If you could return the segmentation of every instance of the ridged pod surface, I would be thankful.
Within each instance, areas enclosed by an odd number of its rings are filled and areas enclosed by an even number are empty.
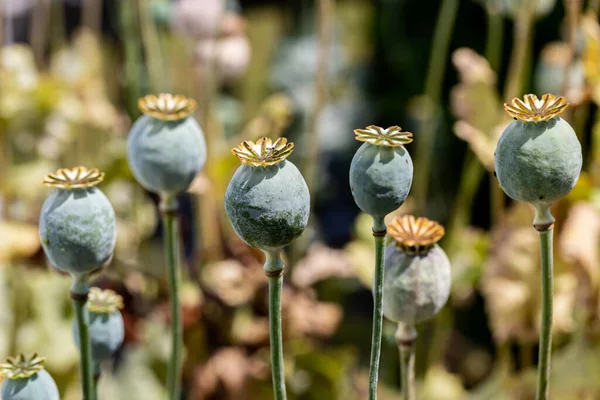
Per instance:
[[[92,351],[92,360],[97,363],[111,359],[122,344],[124,339],[124,323],[123,318],[120,312],[116,311],[109,313],[100,313],[89,311],[89,332]],[[73,326],[73,335],[76,346],[79,348],[79,337],[77,325],[74,321]]]
[[[60,400],[59,393],[56,383],[47,371],[41,370],[33,375],[25,378],[14,379],[6,378],[2,381],[2,386],[0,391],[2,400]]]
[[[401,144],[410,142],[412,134],[405,132],[400,132],[398,127],[393,127],[387,129],[371,126],[364,130],[358,130],[354,132],[379,132],[372,141],[373,135],[363,140],[358,133],[356,139],[365,141],[354,155],[350,168],[350,184],[352,193],[356,203],[362,211],[376,218],[381,218],[400,207],[405,201],[409,193],[412,184],[413,172],[412,160],[408,152]],[[395,128],[399,133],[411,136],[403,136],[397,141],[392,138],[386,137],[384,143],[380,138],[388,131]]]
[[[572,127],[558,115],[562,110],[554,111],[550,109],[545,116],[543,110],[537,110],[537,116],[543,118],[539,121],[527,120],[527,114],[517,116],[525,120],[516,119],[506,128],[498,142],[495,155],[495,171],[499,182],[502,188],[509,197],[536,205],[550,204],[568,194],[576,184],[582,167],[582,152],[580,143]]]
[[[383,292],[383,311],[386,318],[395,322],[402,322],[408,324],[413,324],[425,321],[432,318],[440,311],[447,301],[450,293],[451,281],[450,263],[444,251],[436,243],[427,253],[413,254],[401,251],[393,242],[387,247],[385,257],[385,278]]]
[[[262,149],[266,152],[279,146],[284,154],[278,157],[277,152],[260,160],[252,160],[239,152],[235,154],[244,162],[233,175],[225,194],[225,208],[236,233],[249,245],[266,251],[277,250],[288,245],[300,236],[307,226],[310,207],[310,197],[307,185],[298,168],[292,163],[284,159],[292,150],[287,141],[280,139],[274,144],[268,139],[261,139],[255,144],[251,142],[249,146],[259,146],[256,154],[261,154],[260,145],[264,145]]]
[[[42,207],[39,223],[39,233],[43,249],[54,266],[63,271],[76,275],[85,274],[102,267],[111,257],[116,243],[116,218],[114,210],[107,197],[98,189],[94,187],[73,189],[55,189],[45,201]]]
[[[207,154],[206,144],[202,129],[191,115],[196,103],[184,97],[163,94],[158,96],[147,96],[140,100],[140,107],[146,114],[137,119],[130,130],[127,143],[127,158],[134,177],[147,190],[157,193],[165,193],[175,194],[186,190],[206,162]],[[181,108],[176,108],[179,103]]]

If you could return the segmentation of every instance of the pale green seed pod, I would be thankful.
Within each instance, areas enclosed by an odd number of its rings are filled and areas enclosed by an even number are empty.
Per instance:
[[[413,166],[411,157],[403,145],[412,142],[412,132],[402,132],[400,127],[394,126],[385,129],[372,125],[364,129],[355,129],[356,139],[365,143],[358,149],[353,158],[350,169],[350,186],[355,201],[361,210],[375,218],[381,218],[397,209],[405,202],[411,187],[413,175]]]
[[[88,294],[88,300],[86,305],[89,312],[89,331],[92,353],[92,360],[97,364],[111,359],[123,343],[124,337],[124,322],[120,310],[123,306],[123,298],[111,290],[103,290],[93,287]],[[79,333],[76,321],[74,321],[72,330],[75,343],[79,349]]]
[[[167,94],[149,95],[139,100],[139,108],[144,113],[133,125],[128,136],[127,149],[127,158],[132,172],[136,180],[146,189],[152,192],[162,194],[176,194],[186,190],[205,164],[207,156],[206,143],[202,130],[191,114],[196,107],[195,101],[182,96]]]
[[[0,364],[0,372],[4,377],[0,391],[2,400],[60,400],[59,393],[56,383],[48,372],[44,370],[43,364],[46,359],[35,354],[29,359],[22,354],[17,357],[9,357],[4,363]]]
[[[255,143],[247,141],[232,150],[242,163],[232,178],[227,189],[224,202],[226,211],[234,229],[241,239],[251,246],[267,251],[275,251],[287,246],[300,236],[307,226],[310,208],[310,196],[306,182],[294,164],[284,159],[293,151],[293,145],[284,138],[279,138],[273,143],[270,139],[262,138]]]
[[[523,101],[515,98],[511,104],[505,104],[505,109],[515,120],[505,130],[498,142],[495,155],[495,172],[501,187],[508,196],[516,200],[528,202],[535,206],[547,205],[567,195],[577,183],[582,166],[582,152],[580,143],[572,127],[558,115],[568,106],[563,97],[556,98],[552,95],[546,94],[539,101],[535,95],[526,95]]]
[[[411,325],[428,320],[437,315],[447,301],[450,293],[451,283],[451,276],[450,263],[445,253],[437,243],[444,234],[444,229],[436,222],[421,218],[406,215],[401,217],[396,217],[388,226],[388,231],[394,241],[387,247],[385,257],[385,274],[383,290],[383,312],[386,318],[392,321]]]
[[[56,173],[48,175],[42,183],[55,189],[43,203],[39,223],[39,232],[42,246],[50,262],[57,268],[76,276],[82,276],[101,268],[112,256],[116,242],[116,218],[114,210],[107,197],[95,186],[103,180],[104,174],[95,169],[88,170],[84,166],[70,169],[60,169]]]

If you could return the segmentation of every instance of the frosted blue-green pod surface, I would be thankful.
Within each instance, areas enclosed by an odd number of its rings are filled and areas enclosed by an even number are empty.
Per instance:
[[[405,201],[411,188],[413,176],[413,165],[410,155],[403,145],[412,142],[412,132],[402,132],[400,127],[395,126],[385,129],[372,125],[364,129],[355,130],[356,139],[364,143],[354,155],[350,169],[350,186],[355,201],[361,210],[375,218],[382,218],[399,208]]]
[[[449,260],[442,248],[437,243],[444,234],[444,228],[436,222],[422,217],[416,218],[410,214],[395,218],[388,226],[388,232],[394,241],[387,247],[385,257],[385,270],[383,292],[383,312],[385,317],[390,320],[407,324],[414,324],[428,320],[434,317],[446,303],[449,297],[451,286],[451,272]]]
[[[111,259],[116,243],[116,218],[114,210],[107,197],[95,186],[103,180],[104,174],[95,169],[88,169],[82,166],[69,169],[60,169],[56,173],[47,175],[42,183],[55,189],[43,203],[39,221],[39,232],[41,243],[46,255],[55,267],[76,276],[82,276],[100,268]]]
[[[88,295],[88,300],[86,304],[89,312],[89,333],[92,351],[92,358],[95,363],[99,363],[103,361],[110,360],[123,343],[124,339],[124,323],[123,318],[119,310],[123,308],[123,298],[113,291],[108,289],[102,290],[93,286]],[[76,346],[79,348],[79,335],[76,321],[73,322],[73,335]]]
[[[285,159],[293,151],[293,143],[288,143],[285,138],[279,138],[274,142],[267,138],[261,138],[256,143],[245,141],[232,151],[242,163],[231,179],[225,195],[225,209],[236,233],[249,245],[267,251],[275,251],[288,245],[300,236],[307,226],[310,207],[310,196],[306,182],[295,165]]]
[[[59,393],[56,383],[48,372],[44,369],[43,364],[46,359],[35,354],[28,358],[22,354],[17,357],[9,357],[4,363],[0,364],[0,374],[4,377],[0,391],[2,400],[60,400]]]
[[[135,178],[143,187],[152,192],[162,194],[176,194],[186,190],[205,164],[207,156],[206,142],[201,128],[191,114],[196,109],[196,101],[183,96],[167,94],[147,95],[139,100],[138,105],[140,109],[144,114],[134,122],[129,134],[127,145],[127,159],[132,172]]]
[[[568,106],[564,98],[547,94],[538,99],[535,95],[527,94],[523,100],[515,99],[509,104],[505,104],[505,109],[515,120],[506,128],[498,142],[495,154],[495,172],[501,187],[507,195],[513,199],[530,203],[536,206],[548,205],[568,194],[574,187],[579,177],[582,166],[582,149],[574,130],[559,114]]]

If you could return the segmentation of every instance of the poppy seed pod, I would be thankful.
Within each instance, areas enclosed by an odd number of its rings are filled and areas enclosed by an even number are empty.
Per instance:
[[[568,105],[564,98],[545,93],[540,100],[533,94],[524,95],[524,100],[515,99],[509,104],[504,105],[506,112],[515,119],[505,130],[498,142],[495,155],[495,172],[501,187],[508,196],[516,200],[528,202],[537,207],[544,207],[567,195],[576,184],[582,167],[582,150],[576,134],[570,125],[559,116]]]
[[[412,142],[412,132],[402,132],[400,127],[394,126],[385,129],[372,125],[364,129],[355,130],[356,139],[364,143],[354,155],[350,169],[350,186],[355,201],[361,210],[375,218],[381,218],[400,207],[405,201],[411,188],[413,173],[413,165],[410,155],[403,145]]]
[[[383,293],[383,314],[390,320],[407,324],[414,324],[433,318],[447,302],[450,293],[451,281],[450,263],[444,251],[437,243],[444,236],[444,228],[436,222],[421,217],[417,218],[410,215],[404,215],[393,219],[388,226],[388,233],[395,240],[386,248],[385,263],[385,273]]]
[[[206,162],[207,153],[205,140],[202,130],[196,121],[191,115],[196,107],[196,102],[183,96],[167,94],[147,95],[138,101],[138,106],[144,114],[134,122],[129,134],[127,145],[127,156],[130,167],[135,178],[144,188],[155,193],[164,194],[175,194],[186,190]]]
[[[124,339],[124,323],[123,318],[119,310],[123,308],[123,298],[111,290],[102,290],[93,286],[88,295],[88,300],[86,305],[89,312],[89,331],[92,353],[92,358],[95,363],[99,363],[111,359],[122,344]],[[73,326],[73,335],[76,346],[79,348],[79,334],[77,325],[74,321]]]
[[[46,359],[35,354],[28,358],[22,354],[17,357],[8,357],[4,363],[0,364],[0,374],[5,378],[2,382],[1,391],[1,398],[4,400],[60,400],[59,393],[56,383],[48,372],[44,370],[43,364]]]
[[[95,169],[89,169],[80,166],[70,169],[59,169],[56,173],[47,175],[43,182],[47,186],[56,188],[43,203],[39,223],[39,232],[42,246],[47,256],[54,266],[75,276],[86,276],[91,272],[102,267],[112,256],[116,242],[116,218],[114,210],[107,197],[95,186],[103,180],[104,174]]]
[[[300,236],[307,226],[310,207],[310,196],[306,182],[295,165],[286,159],[293,150],[293,143],[288,143],[285,138],[279,138],[274,142],[267,138],[261,138],[256,143],[245,141],[232,151],[242,163],[231,179],[225,195],[225,209],[236,232],[247,244],[265,251],[275,251],[287,246]]]

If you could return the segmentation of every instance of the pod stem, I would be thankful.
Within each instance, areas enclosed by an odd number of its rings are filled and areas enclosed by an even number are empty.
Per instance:
[[[404,400],[416,400],[415,375],[415,345],[418,334],[413,324],[407,324],[399,322],[395,336],[399,350],[401,370],[400,371],[402,398]]]
[[[94,361],[93,385],[94,389],[94,394],[95,392],[97,397],[98,387],[98,383],[101,377],[101,371],[100,364]]]
[[[553,225],[554,219],[550,213],[549,209],[549,205],[535,207],[536,213],[535,212],[534,226],[539,233],[540,240],[541,260],[541,271],[542,307],[539,350],[537,390],[536,400],[546,400],[549,396],[549,383],[552,335],[553,303]]]
[[[89,333],[89,313],[86,306],[89,289],[87,285],[87,276],[74,277],[73,285],[71,287],[70,296],[76,319],[79,337],[80,363],[80,370],[82,393],[82,400],[96,400],[95,386],[93,382],[93,365],[91,351],[91,345]]]
[[[177,201],[174,196],[165,195],[161,197],[160,210],[162,214],[164,234],[164,247],[166,255],[167,273],[169,289],[169,301],[171,317],[171,355],[169,359],[167,371],[167,387],[170,400],[178,400],[180,397],[180,380],[182,365],[181,361],[182,356],[183,328],[179,295],[180,287],[179,250],[177,213],[178,209]]]
[[[265,275],[268,277],[269,287],[269,317],[270,339],[271,364],[274,396],[274,400],[286,400],[286,395],[282,338],[281,315],[281,302],[283,281],[284,266],[279,254],[280,250],[274,251],[265,251],[266,259],[264,266]]]
[[[369,400],[373,400],[377,399],[377,393],[378,373],[382,340],[383,318],[383,293],[384,271],[384,257],[386,228],[383,217],[373,217],[373,233],[375,244],[375,267],[373,292],[374,303],[372,337],[370,361],[369,384]]]

